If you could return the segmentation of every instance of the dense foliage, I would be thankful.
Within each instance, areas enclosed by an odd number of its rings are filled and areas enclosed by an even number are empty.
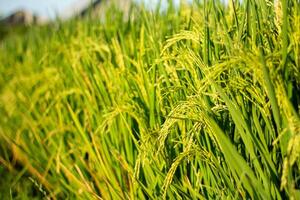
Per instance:
[[[178,9],[171,6],[166,10],[150,12],[133,7],[128,20],[124,19],[123,14],[112,8],[108,11],[104,22],[90,19],[70,21],[33,29],[22,36],[10,36],[0,43],[0,172],[3,178],[0,182],[1,199],[9,197],[23,199],[27,197],[64,199],[273,199],[300,198],[300,14],[300,0],[285,0],[275,3],[271,0],[257,0],[231,1],[227,6],[217,0],[207,1],[191,5],[182,4]]]

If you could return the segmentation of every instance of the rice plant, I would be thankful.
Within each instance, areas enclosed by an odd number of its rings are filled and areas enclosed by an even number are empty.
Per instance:
[[[4,178],[0,183],[1,199],[13,198],[82,199],[300,199],[300,64],[300,0],[249,0],[239,1],[231,0],[226,4],[220,0],[202,0],[189,4],[182,1],[179,8],[170,5],[163,11],[159,6],[153,12],[133,4],[128,18],[124,20],[124,14],[113,7],[107,11],[104,22],[90,18],[58,22],[42,27],[35,27],[24,35],[7,36],[0,44],[0,172]]]

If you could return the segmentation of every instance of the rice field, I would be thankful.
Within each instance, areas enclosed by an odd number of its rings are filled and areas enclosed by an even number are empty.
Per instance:
[[[229,1],[227,5],[218,0],[202,0],[187,4],[183,2],[178,8],[171,5],[163,11],[158,7],[152,11],[133,5],[126,20],[123,13],[112,7],[106,12],[105,21],[90,18],[70,20],[32,28],[25,35],[10,35],[0,42],[0,199],[184,199],[300,199],[300,0],[259,0]]]

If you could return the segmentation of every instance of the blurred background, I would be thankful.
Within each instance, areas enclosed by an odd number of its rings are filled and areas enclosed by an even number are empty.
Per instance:
[[[0,0],[0,17],[4,18],[14,13],[22,10],[37,16],[45,20],[49,20],[54,19],[57,17],[63,18],[67,18],[84,9],[91,3],[96,2],[102,3],[106,1],[117,1],[115,0],[93,0],[95,1],[87,0],[46,0],[41,1],[39,0]],[[144,4],[147,8],[151,9],[158,5],[159,0],[133,0],[133,2],[140,4]],[[162,0],[161,2],[162,8],[167,4],[168,0]],[[179,5],[180,0],[173,0],[175,5]]]
[[[180,5],[180,0],[172,0],[174,1],[166,0],[41,0],[0,0],[0,41],[8,35],[25,32],[32,25],[44,25],[53,22],[57,19],[62,20],[66,20],[78,17],[81,18],[91,13],[103,19],[105,16],[106,10],[111,4],[115,5],[117,9],[123,11],[126,17],[129,12],[131,3],[142,5],[147,9],[155,9],[159,5],[162,10],[168,6],[168,2],[172,2],[176,6]],[[188,2],[192,2],[192,0],[188,0]]]

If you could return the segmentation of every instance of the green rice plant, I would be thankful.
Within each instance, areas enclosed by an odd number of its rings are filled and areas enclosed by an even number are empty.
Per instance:
[[[108,10],[103,21],[90,18],[58,22],[42,27],[35,27],[25,34],[8,36],[0,45],[0,170],[8,184],[1,183],[1,191],[11,191],[0,194],[0,198],[98,199],[300,199],[299,107],[300,97],[299,49],[300,33],[299,0],[265,1],[259,0],[229,1],[227,5],[218,0],[208,1],[195,1],[191,4],[182,1],[179,8],[170,5],[165,11],[158,8],[153,12],[133,4],[128,19],[124,20],[124,14],[113,7]]]

